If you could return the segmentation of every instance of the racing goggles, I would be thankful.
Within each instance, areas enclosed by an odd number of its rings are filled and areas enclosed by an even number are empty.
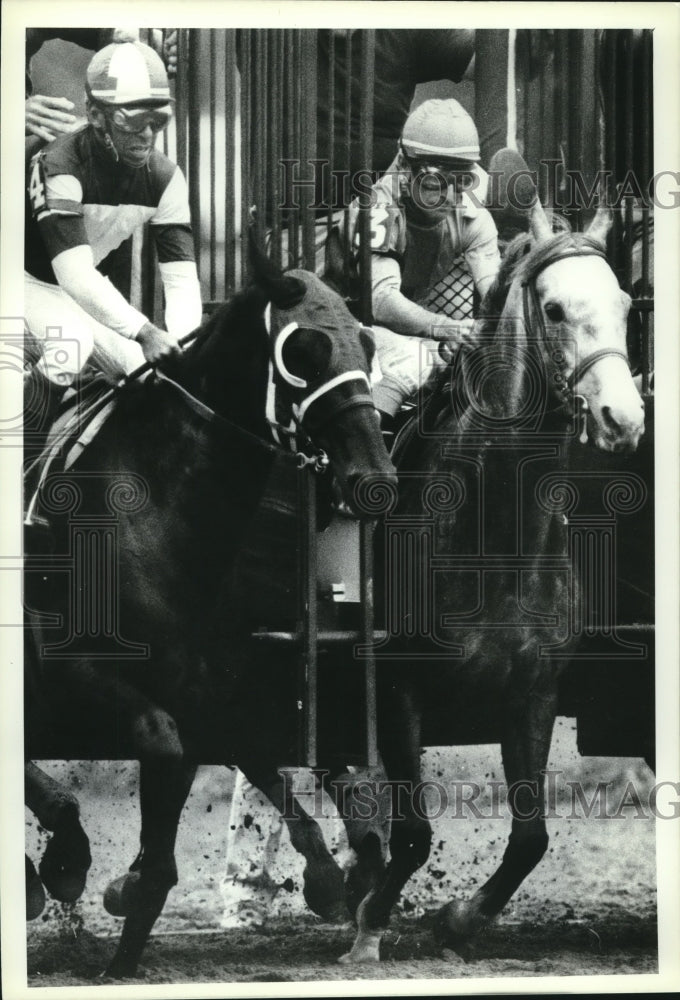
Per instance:
[[[170,105],[157,108],[116,108],[111,115],[112,122],[120,130],[127,133],[140,133],[150,126],[153,132],[157,133],[166,128],[172,117],[172,109]]]
[[[429,175],[443,179],[447,186],[452,186],[459,190],[473,189],[477,182],[477,177],[474,169],[469,161],[436,160],[406,157],[413,179],[420,181]]]

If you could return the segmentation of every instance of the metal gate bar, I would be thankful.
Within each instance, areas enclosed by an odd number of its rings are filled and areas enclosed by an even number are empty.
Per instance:
[[[316,582],[317,564],[316,503],[316,474],[307,468],[299,472],[299,514],[300,522],[299,535],[302,541],[302,554],[303,572],[298,584],[301,590],[302,602],[302,618],[300,628],[303,646],[301,665],[303,685],[303,723],[304,741],[301,758],[310,768],[317,765],[318,742],[317,737],[318,715],[318,607]]]
[[[643,394],[650,392],[650,376],[653,369],[653,210],[646,190],[653,173],[652,138],[653,106],[652,102],[653,38],[652,30],[636,31],[625,29],[601,31],[567,29],[549,33],[540,30],[528,32],[527,60],[518,62],[518,82],[521,88],[519,135],[529,166],[539,170],[540,193],[547,203],[566,215],[574,228],[582,228],[584,219],[592,215],[596,206],[586,204],[570,177],[563,172],[559,183],[554,170],[541,171],[541,160],[557,161],[588,190],[595,184],[598,169],[607,172],[607,197],[610,205],[618,205],[609,239],[609,257],[617,277],[633,300],[631,330],[640,341],[634,353],[639,355]],[[633,176],[639,185],[641,197],[633,191],[619,198],[622,183]]]
[[[363,195],[360,197],[359,214],[359,229],[360,237],[359,260],[361,278],[360,307],[362,322],[369,327],[373,321],[372,307],[371,256],[371,198]],[[374,71],[375,37],[374,31],[367,30],[362,37],[360,80],[361,93],[366,94],[374,94]],[[373,101],[363,101],[360,110],[360,156],[362,164],[366,164],[367,168],[373,163]],[[348,118],[347,128],[349,132],[350,124]]]

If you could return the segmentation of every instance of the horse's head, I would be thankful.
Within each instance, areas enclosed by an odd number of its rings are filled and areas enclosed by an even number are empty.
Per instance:
[[[370,389],[370,371],[375,348],[370,333],[352,316],[341,297],[309,271],[294,270],[281,274],[269,266],[256,268],[256,280],[270,299],[266,311],[266,321],[270,339],[274,382],[279,400],[314,444],[327,452],[346,501],[357,514],[365,513],[356,490],[360,482],[376,479],[389,484],[390,491],[396,488],[396,474],[385,447]]]
[[[614,452],[635,450],[644,429],[644,406],[629,370],[626,346],[627,319],[631,299],[620,287],[605,257],[605,240],[611,221],[609,213],[599,209],[586,234],[566,233],[554,235],[540,204],[533,209],[531,226],[534,245],[516,271],[522,285],[524,323],[531,337],[540,339],[546,368],[557,396],[568,406],[580,404],[586,414],[588,437],[598,448]]]

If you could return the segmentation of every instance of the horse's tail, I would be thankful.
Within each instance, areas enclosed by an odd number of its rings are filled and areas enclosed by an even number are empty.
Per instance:
[[[274,305],[283,309],[289,309],[295,306],[303,299],[306,290],[304,284],[298,279],[290,275],[286,275],[278,265],[274,263],[258,244],[254,224],[252,221],[248,228],[248,253],[254,281],[267,295]]]

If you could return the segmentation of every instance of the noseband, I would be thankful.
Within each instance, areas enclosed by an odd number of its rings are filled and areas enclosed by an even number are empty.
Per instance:
[[[546,268],[563,259],[591,256],[606,260],[606,253],[595,248],[583,247],[558,248],[554,253],[538,263],[525,278],[522,283],[524,320],[527,331],[532,332],[532,313],[538,325],[540,335],[539,342],[543,351],[547,370],[552,372],[552,387],[559,397],[561,407],[566,408],[569,413],[573,412],[574,404],[578,406],[582,423],[581,442],[585,443],[587,436],[585,425],[588,406],[586,398],[574,391],[585,374],[598,362],[605,357],[611,356],[622,358],[628,366],[628,357],[624,352],[616,348],[603,348],[596,350],[579,361],[571,373],[566,376],[562,370],[566,360],[564,353],[549,335],[544,318],[536,287],[536,279]]]

